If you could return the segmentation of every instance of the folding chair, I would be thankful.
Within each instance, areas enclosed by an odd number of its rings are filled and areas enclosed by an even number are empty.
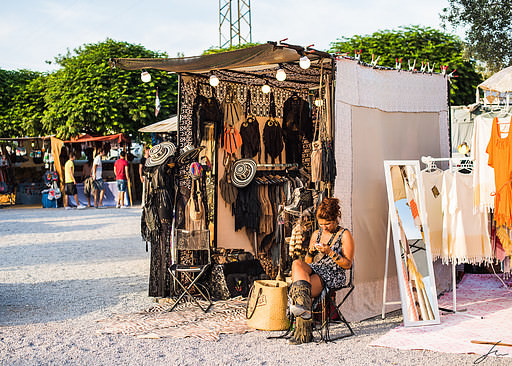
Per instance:
[[[313,316],[320,317],[320,328],[318,330],[323,341],[327,342],[349,337],[354,335],[354,332],[349,323],[345,318],[341,311],[341,307],[346,300],[351,294],[355,287],[353,283],[353,268],[351,268],[346,270],[347,274],[347,283],[342,287],[335,289],[324,288],[319,296],[313,300]],[[331,324],[344,324],[348,330],[348,333],[332,337],[329,330]],[[339,290],[348,290],[338,305],[336,302],[336,295]]]
[[[188,250],[196,252],[207,252],[207,259],[206,263],[198,264],[185,264],[175,263],[168,269],[175,283],[181,288],[182,292],[177,299],[169,311],[172,311],[185,296],[193,302],[206,313],[212,305],[211,297],[207,289],[199,283],[205,273],[211,264],[210,249],[209,230],[197,230],[191,231],[176,229],[177,233],[174,250]],[[205,307],[195,298],[197,297],[208,302],[208,305]],[[195,296],[191,293],[191,289],[198,293]],[[189,282],[187,286],[185,282],[184,279]]]

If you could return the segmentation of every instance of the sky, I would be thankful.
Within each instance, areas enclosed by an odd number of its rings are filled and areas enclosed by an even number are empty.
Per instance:
[[[59,67],[53,63],[47,64],[57,56],[84,44],[101,42],[108,38],[142,45],[149,50],[166,52],[171,58],[181,53],[188,57],[200,54],[206,49],[219,46],[219,0],[155,0],[151,1],[133,0],[19,0],[5,2],[0,9],[0,68],[8,70],[27,69],[37,71],[51,71]],[[332,41],[344,36],[370,34],[378,30],[395,29],[400,26],[419,25],[440,29],[439,15],[448,4],[448,0],[433,0],[429,1],[409,0],[380,1],[328,0],[250,0],[251,8],[252,38],[253,42],[275,41],[287,38],[289,43],[306,46],[313,44],[315,49],[328,50]],[[228,0],[220,0],[223,4]]]

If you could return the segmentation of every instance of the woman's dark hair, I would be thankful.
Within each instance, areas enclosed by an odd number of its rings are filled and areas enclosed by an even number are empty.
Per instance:
[[[332,221],[336,220],[341,216],[341,212],[339,204],[339,199],[326,197],[323,200],[318,207],[317,212],[317,218]]]

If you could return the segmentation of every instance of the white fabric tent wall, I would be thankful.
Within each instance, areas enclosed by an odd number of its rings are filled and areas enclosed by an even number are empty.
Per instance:
[[[391,70],[380,70],[363,66],[352,60],[339,59],[336,66],[335,123],[335,149],[337,169],[334,196],[340,199],[342,210],[342,224],[353,232],[356,247],[354,264],[355,290],[343,307],[348,320],[360,320],[380,314],[382,305],[382,300],[388,208],[383,164],[383,160],[419,160],[422,155],[449,157],[447,79],[439,74],[425,74]],[[394,256],[390,253],[388,288],[388,301],[399,299]],[[399,307],[387,307],[388,312]]]

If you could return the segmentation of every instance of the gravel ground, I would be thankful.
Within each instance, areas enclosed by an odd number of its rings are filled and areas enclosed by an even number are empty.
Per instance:
[[[96,320],[115,314],[139,311],[154,304],[147,296],[147,285],[149,258],[139,234],[140,209],[91,209],[81,210],[8,208],[0,211],[0,365],[272,365],[421,365],[469,365],[477,359],[477,355],[446,354],[427,351],[403,351],[385,348],[368,347],[369,343],[401,322],[400,312],[393,313],[384,320],[376,318],[353,324],[356,336],[328,344],[314,343],[298,346],[289,346],[285,340],[268,340],[269,332],[254,332],[242,335],[223,335],[218,343],[191,339],[140,339],[119,335],[97,335],[95,331],[101,327]],[[511,360],[492,357],[481,363],[491,365],[511,365]]]

